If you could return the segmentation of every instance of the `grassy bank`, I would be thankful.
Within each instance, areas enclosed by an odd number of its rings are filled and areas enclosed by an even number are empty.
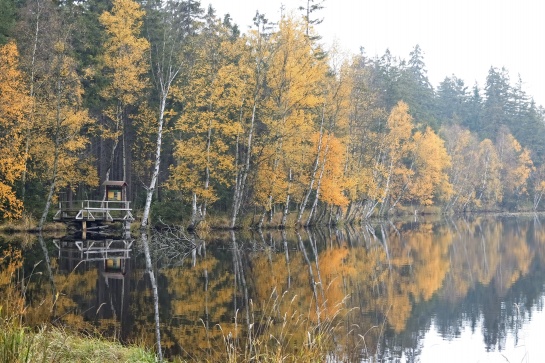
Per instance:
[[[23,264],[23,258],[21,250],[17,248],[7,247],[0,257],[0,362],[14,363],[29,362],[151,362],[157,362],[155,354],[148,349],[134,346],[123,346],[119,342],[109,341],[98,336],[91,336],[80,332],[67,330],[53,325],[49,321],[47,311],[51,311],[52,307],[45,301],[37,307],[28,306],[25,297],[25,281],[22,277],[21,271]],[[30,325],[28,321],[36,321]]]
[[[112,342],[97,338],[89,337],[67,332],[61,329],[49,326],[40,328],[37,332],[26,327],[22,327],[15,324],[8,325],[4,322],[0,336],[0,361],[5,362],[92,362],[157,362],[154,352],[138,347],[124,346],[116,342]]]
[[[33,232],[38,232],[38,221],[33,216],[29,215],[23,215],[22,217],[16,220],[4,220],[0,225],[0,232],[6,233]],[[48,222],[43,226],[43,231],[47,232],[66,231],[66,226],[64,223],[52,222]]]

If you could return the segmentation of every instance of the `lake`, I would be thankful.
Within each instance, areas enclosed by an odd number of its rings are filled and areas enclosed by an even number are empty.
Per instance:
[[[355,228],[244,232],[212,232],[197,236],[186,236],[174,229],[144,239],[101,238],[84,240],[65,236],[41,239],[32,235],[2,235],[4,255],[20,251],[22,265],[17,274],[20,288],[24,291],[27,308],[25,318],[29,324],[39,324],[44,319],[85,332],[97,333],[129,343],[135,342],[155,346],[158,327],[163,354],[168,357],[180,357],[192,361],[223,361],[232,356],[236,347],[255,357],[267,349],[277,349],[297,356],[298,352],[316,347],[329,352],[323,360],[349,362],[531,362],[545,356],[545,346],[541,339],[545,326],[545,218],[530,216],[479,217],[375,223]],[[260,338],[271,343],[268,347],[244,343]]]

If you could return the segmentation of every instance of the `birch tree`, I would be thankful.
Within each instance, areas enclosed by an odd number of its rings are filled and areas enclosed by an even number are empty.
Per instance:
[[[408,195],[407,200],[418,205],[427,206],[431,205],[440,200],[444,201],[448,200],[452,191],[452,185],[449,183],[447,171],[451,164],[451,159],[444,146],[444,141],[428,126],[424,132],[418,131],[413,135],[414,149],[412,158],[414,164],[415,174],[408,189]]]
[[[234,174],[234,157],[233,153],[236,135],[240,130],[237,115],[240,104],[242,87],[233,66],[237,59],[235,45],[231,40],[231,31],[209,12],[206,26],[197,37],[193,50],[194,62],[183,82],[176,90],[174,97],[184,107],[184,111],[176,123],[174,131],[176,135],[174,157],[176,163],[169,168],[171,173],[168,183],[169,188],[180,191],[183,198],[191,204],[191,217],[188,229],[195,229],[198,223],[206,218],[208,206],[218,199],[217,190],[231,185]]]
[[[46,195],[46,198],[37,198],[37,204],[41,209],[40,229],[46,221],[52,202],[56,200],[58,191],[63,188],[74,192],[78,186],[97,186],[98,182],[93,164],[93,159],[88,152],[89,141],[88,136],[93,125],[93,121],[83,107],[82,97],[84,93],[80,75],[83,73],[74,57],[72,45],[75,26],[74,15],[69,8],[59,6],[50,0],[37,0],[26,4],[21,10],[21,16],[17,28],[21,53],[21,67],[25,72],[27,79],[29,101],[27,105],[28,116],[23,124],[22,136],[24,140],[24,147],[22,155],[25,159],[24,169],[21,180],[21,198],[25,198],[27,187],[32,186],[35,190],[35,195]]]
[[[107,118],[112,122],[111,126],[102,129],[102,137],[112,140],[112,148],[104,180],[109,180],[120,138],[122,143],[122,179],[127,181],[127,152],[125,131],[127,126],[129,107],[135,105],[146,85],[145,75],[148,69],[147,56],[149,45],[148,41],[140,36],[141,29],[144,12],[137,3],[131,0],[114,0],[112,12],[105,12],[99,17],[101,24],[105,27],[108,37],[104,46],[104,71],[108,80],[108,85],[102,90],[101,95],[108,104],[104,111]]]
[[[531,175],[531,179],[533,186],[533,207],[534,211],[538,210],[542,198],[545,193],[545,164],[541,164],[539,167],[535,168]]]
[[[270,65],[270,59],[273,52],[269,39],[269,29],[268,22],[262,14],[257,13],[254,19],[254,28],[245,35],[236,43],[240,56],[237,73],[243,87],[243,93],[240,101],[239,116],[240,132],[237,136],[235,146],[235,172],[232,207],[229,226],[234,229],[241,210],[244,197],[248,187],[247,183],[253,156],[255,130],[259,111],[263,95],[267,72]]]
[[[381,137],[387,117],[386,111],[377,104],[378,99],[376,91],[371,84],[373,74],[369,67],[367,59],[363,53],[352,59],[350,78],[353,84],[350,95],[348,132],[346,146],[346,157],[344,166],[345,186],[345,192],[350,201],[346,214],[346,220],[351,221],[358,217],[365,219],[370,217],[381,200],[382,195],[381,184],[382,173],[380,160],[382,148],[383,137]]]
[[[468,130],[455,125],[443,129],[441,133],[445,140],[445,147],[451,159],[451,164],[447,171],[449,178],[449,182],[452,186],[452,192],[445,206],[445,209],[456,211],[465,211],[476,207],[477,197],[477,187],[479,186],[480,178],[479,173],[475,173],[475,164],[478,154],[479,143],[476,137]]]
[[[381,215],[393,209],[401,199],[406,192],[410,179],[414,173],[411,165],[404,162],[409,158],[414,146],[411,139],[414,126],[412,118],[409,113],[408,105],[400,101],[392,110],[386,122],[386,132],[384,139],[380,170],[381,169],[383,173],[382,182],[382,194],[381,201],[382,205],[379,212]]]
[[[496,147],[501,167],[501,177],[504,195],[514,207],[519,202],[519,198],[527,194],[527,182],[532,172],[535,168],[531,159],[529,150],[523,148],[506,127],[501,127],[496,142]]]
[[[503,199],[503,189],[501,183],[501,162],[496,149],[494,145],[490,139],[485,139],[479,143],[479,146],[477,160],[477,166],[476,170],[480,170],[480,179],[477,188],[477,206],[484,208],[492,208],[497,206]]]
[[[300,185],[305,183],[297,179],[306,176],[306,170],[312,159],[312,152],[310,140],[314,131],[313,110],[323,104],[322,89],[324,85],[327,69],[325,61],[317,59],[313,54],[312,43],[305,33],[305,24],[290,18],[283,18],[279,25],[279,30],[270,37],[274,49],[267,75],[267,97],[263,104],[262,119],[266,131],[262,133],[259,140],[261,151],[257,161],[258,168],[255,189],[255,202],[264,208],[260,224],[262,224],[266,212],[272,212],[274,205],[285,203],[289,207],[291,194],[295,193],[297,199],[301,199]]]
[[[38,0],[28,3],[20,10],[20,21],[15,28],[19,34],[18,43],[21,57],[20,64],[27,77],[28,93],[30,100],[28,104],[28,116],[23,125],[24,150],[23,155],[25,159],[25,163],[21,179],[21,199],[24,204],[27,189],[29,182],[38,180],[38,170],[44,165],[35,162],[40,156],[36,148],[42,143],[43,132],[39,130],[40,122],[38,111],[46,97],[43,91],[46,83],[49,79],[48,74],[50,65],[51,53],[54,47],[55,37],[59,30],[59,22],[53,2],[49,0]]]
[[[352,84],[349,71],[346,62],[331,62],[334,66],[330,68],[324,87],[324,100],[322,120],[319,132],[314,165],[319,167],[319,173],[313,172],[310,179],[310,191],[315,181],[315,193],[313,203],[305,225],[311,225],[314,215],[320,199],[332,206],[345,207],[348,202],[344,194],[344,171],[342,167],[345,163],[346,134],[349,121],[349,102]],[[303,202],[301,208],[305,207]],[[299,216],[302,214],[300,209]]]
[[[70,26],[65,26],[54,47],[50,78],[46,88],[47,96],[46,102],[43,103],[44,109],[39,110],[42,125],[45,138],[40,145],[42,160],[47,167],[45,177],[47,178],[48,190],[45,206],[39,222],[39,229],[42,230],[56,191],[63,186],[72,188],[80,182],[94,187],[98,186],[98,180],[90,158],[85,157],[84,151],[90,141],[83,131],[93,123],[86,110],[82,108],[82,89],[75,60],[69,56],[69,46]]]
[[[146,187],[146,198],[141,223],[141,228],[146,229],[148,225],[152,200],[157,186],[160,171],[164,128],[166,120],[170,113],[168,106],[173,85],[183,68],[189,60],[183,55],[183,48],[187,39],[195,31],[191,22],[191,15],[187,12],[184,17],[180,12],[180,8],[188,4],[178,1],[168,1],[164,7],[159,9],[149,8],[148,13],[152,12],[148,29],[148,34],[150,46],[150,57],[151,71],[157,94],[153,99],[157,99],[156,120],[155,151],[153,157],[153,168],[150,180]],[[193,7],[188,8],[193,12]]]

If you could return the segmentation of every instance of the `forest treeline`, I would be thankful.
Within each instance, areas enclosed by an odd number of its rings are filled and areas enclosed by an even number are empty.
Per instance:
[[[403,212],[432,210],[452,213],[474,211],[538,209],[545,189],[544,110],[525,91],[520,77],[513,83],[506,68],[490,67],[484,87],[470,86],[452,74],[434,88],[427,77],[423,51],[417,44],[406,59],[392,55],[387,49],[382,56],[368,56],[362,47],[360,54],[345,55],[334,47],[325,50],[313,26],[321,21],[321,1],[301,1],[300,13],[285,14],[275,24],[257,12],[252,27],[242,33],[228,15],[218,16],[212,7],[204,8],[199,1],[104,1],[0,0],[0,152],[0,212],[4,219],[32,215],[40,219],[40,227],[47,220],[57,199],[102,199],[101,183],[107,180],[123,180],[144,227],[152,220],[183,223],[192,228],[211,215],[223,217],[225,225],[233,228],[244,224],[305,225],[354,221]]]

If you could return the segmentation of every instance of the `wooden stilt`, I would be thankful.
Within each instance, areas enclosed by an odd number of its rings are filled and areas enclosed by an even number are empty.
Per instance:
[[[131,221],[127,220],[125,221],[124,222],[124,229],[123,234],[126,238],[130,238],[130,235]]]
[[[86,239],[87,227],[87,222],[86,220],[82,220],[82,239]]]

